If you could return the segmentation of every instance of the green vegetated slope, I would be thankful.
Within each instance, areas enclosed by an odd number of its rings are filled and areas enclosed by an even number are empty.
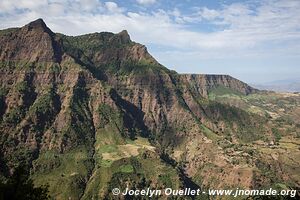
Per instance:
[[[181,75],[162,66],[148,53],[145,46],[131,41],[126,31],[117,34],[109,33],[97,33],[74,37],[53,33],[40,19],[20,28],[0,32],[1,81],[0,98],[1,107],[0,112],[0,143],[1,147],[0,156],[1,181],[5,181],[17,166],[22,165],[29,171],[36,185],[49,184],[50,195],[56,199],[114,199],[110,191],[114,188],[181,188],[185,187],[202,188],[266,188],[270,186],[280,188],[299,188],[299,166],[300,159],[299,143],[299,109],[300,98],[298,94],[281,94],[261,92],[229,76],[221,75]]]
[[[219,89],[212,89],[208,98],[228,106],[240,108],[251,115],[259,116],[259,118],[267,120],[264,123],[271,127],[270,132],[272,139],[268,141],[263,137],[257,140],[251,144],[247,144],[258,157],[256,168],[262,172],[263,177],[268,178],[268,184],[272,184],[276,187],[290,187],[293,181],[297,182],[299,171],[297,166],[299,163],[299,138],[300,134],[299,125],[299,105],[300,95],[296,93],[278,93],[263,91],[245,96],[234,92],[219,93]],[[282,175],[283,171],[290,171],[289,175]],[[259,183],[260,186],[263,183]]]

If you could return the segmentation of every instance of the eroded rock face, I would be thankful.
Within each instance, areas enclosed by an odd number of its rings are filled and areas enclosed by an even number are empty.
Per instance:
[[[56,197],[63,198],[60,190],[72,187],[78,192],[71,197],[78,199],[83,196],[88,198],[94,181],[99,181],[95,176],[103,167],[101,149],[109,145],[125,145],[127,140],[142,136],[149,139],[157,151],[145,152],[144,156],[157,159],[165,155],[172,164],[175,159],[178,164],[187,163],[180,167],[184,174],[194,178],[197,184],[203,184],[198,180],[202,179],[205,186],[211,184],[216,187],[241,185],[249,188],[254,186],[253,175],[255,169],[254,158],[246,160],[252,165],[242,171],[241,166],[236,166],[221,145],[207,137],[229,137],[232,143],[238,143],[244,139],[241,135],[259,131],[265,138],[272,137],[267,122],[261,125],[266,119],[229,106],[208,101],[209,91],[221,86],[237,92],[242,95],[247,95],[258,91],[242,82],[227,75],[181,75],[167,69],[157,62],[147,51],[145,46],[131,41],[126,30],[117,34],[109,33],[97,33],[74,37],[53,33],[41,19],[20,28],[0,32],[1,86],[0,102],[1,106],[1,135],[2,175],[6,175],[18,164],[22,163],[29,167],[39,184],[43,183],[40,177],[46,174],[55,174],[64,166],[68,171],[74,161],[69,179],[63,172],[61,179],[67,182],[62,188],[55,188],[56,181],[51,189]],[[106,184],[111,180],[105,180],[103,188],[95,188],[105,194]],[[225,181],[213,184],[211,176]],[[208,163],[216,167],[206,169]],[[242,179],[238,180],[239,174],[243,174]],[[124,157],[124,162],[128,162],[128,157]],[[261,176],[256,171],[255,178]],[[246,138],[251,142],[251,136]],[[221,167],[225,170],[220,172]]]
[[[257,92],[258,90],[253,88],[245,83],[242,82],[228,75],[215,75],[195,74],[182,74],[181,77],[182,81],[189,85],[194,91],[195,92],[202,95],[203,96],[207,97],[208,95],[209,90],[213,89],[219,86],[223,86],[229,88],[246,95]]]
[[[60,62],[61,58],[61,51],[58,42],[54,38],[55,34],[51,31],[41,19],[38,19],[21,28],[13,29],[4,34],[1,34],[0,49],[0,57],[1,61],[18,61],[41,62]]]

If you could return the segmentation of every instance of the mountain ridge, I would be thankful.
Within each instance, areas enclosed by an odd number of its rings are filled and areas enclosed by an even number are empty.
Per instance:
[[[140,188],[146,186],[156,188],[168,186],[176,188],[194,186],[206,188],[212,187],[217,188],[242,186],[248,188],[270,185],[276,179],[282,180],[294,171],[287,167],[277,176],[265,174],[264,170],[269,163],[277,162],[259,152],[254,156],[249,154],[252,143],[261,140],[267,142],[277,141],[279,136],[274,124],[269,115],[249,111],[241,107],[211,99],[212,95],[227,96],[249,100],[254,95],[259,95],[259,91],[238,80],[226,75],[182,75],[168,69],[156,61],[148,52],[145,46],[131,41],[127,31],[123,31],[118,34],[106,33],[97,33],[80,36],[67,36],[49,32],[40,19],[19,29],[0,32],[1,83],[0,98],[1,107],[0,118],[1,170],[0,179],[5,180],[18,165],[24,165],[30,172],[35,184],[41,185],[49,182],[51,194],[58,199],[94,199],[113,198],[110,192],[114,187],[124,188],[129,181],[130,187]],[[250,155],[243,157],[231,155],[233,147]],[[297,178],[290,178],[293,187],[298,185]],[[278,170],[277,165],[273,165],[272,172]],[[237,160],[246,165],[237,165]]]

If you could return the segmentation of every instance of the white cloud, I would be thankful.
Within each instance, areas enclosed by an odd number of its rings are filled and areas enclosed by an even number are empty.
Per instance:
[[[108,11],[114,13],[120,13],[124,11],[126,9],[121,8],[114,2],[105,2],[105,5]]]
[[[199,10],[199,15],[205,19],[210,20],[212,20],[219,16],[220,14],[219,12],[213,9],[209,9],[205,7],[203,8],[201,8],[200,12]]]
[[[137,2],[138,3],[143,5],[147,5],[156,3],[156,0],[136,0]]]
[[[47,0],[30,0],[32,1],[24,0],[0,0],[1,13],[2,12],[8,12],[12,11],[16,9],[25,9],[29,8],[34,9],[38,9],[39,7],[47,5]]]
[[[25,3],[25,0],[18,1],[14,0],[6,1],[0,0],[0,5],[1,9],[0,14],[0,29],[15,26],[20,26],[25,24],[40,17],[44,19],[50,28],[56,32],[60,32],[71,35],[75,35],[98,31],[107,31],[118,32],[126,28],[134,40],[149,45],[149,44],[171,49],[184,55],[188,52],[193,56],[212,58],[227,57],[229,53],[233,56],[257,56],[258,54],[271,54],[273,51],[276,55],[291,54],[296,55],[300,50],[299,44],[300,38],[300,16],[298,13],[300,9],[300,1],[294,0],[265,0],[255,5],[247,3],[242,4],[240,3],[231,4],[218,9],[209,9],[205,7],[200,8],[196,11],[187,15],[183,14],[184,12],[176,8],[170,11],[160,10],[151,13],[136,11],[127,11],[114,2],[105,2],[101,3],[97,0],[87,0],[83,1],[75,0],[51,0],[47,1],[35,0],[36,4],[32,3]],[[203,19],[212,29],[212,31],[197,29],[197,27],[202,25]],[[22,9],[21,13],[18,9]]]
[[[81,1],[77,1],[77,5],[79,5],[82,10],[87,11],[92,11],[99,10],[102,6],[100,2],[101,1],[95,0],[79,0]]]

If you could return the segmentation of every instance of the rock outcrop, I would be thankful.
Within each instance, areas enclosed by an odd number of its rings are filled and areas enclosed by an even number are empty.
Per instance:
[[[239,80],[232,77],[228,75],[217,75],[197,74],[184,74],[180,76],[182,77],[181,78],[185,83],[190,85],[196,92],[203,96],[207,97],[210,90],[211,90],[220,86],[226,87],[243,94],[246,95],[253,93],[258,92],[258,90]]]
[[[241,109],[209,100],[209,93],[212,89],[222,86],[236,92],[240,95],[248,95],[258,91],[238,80],[226,75],[182,75],[169,70],[157,62],[148,52],[145,46],[131,41],[126,30],[116,34],[106,32],[89,34],[75,37],[52,32],[40,18],[21,28],[8,29],[0,31],[0,58],[1,62],[0,75],[0,99],[1,107],[0,111],[1,179],[7,177],[16,166],[21,164],[29,168],[36,184],[43,184],[49,182],[52,195],[59,199],[99,199],[110,196],[109,192],[111,185],[138,184],[131,186],[147,185],[151,187],[162,187],[168,184],[177,187],[187,184],[200,185],[201,177],[208,187],[212,174],[221,179],[223,175],[217,171],[223,168],[235,178],[242,170],[233,164],[220,146],[221,141],[212,141],[211,138],[226,138],[224,143],[250,142],[263,138],[267,141],[272,135],[266,118],[245,111]],[[245,183],[229,180],[213,185],[217,187],[241,184],[245,187],[253,187],[256,182],[244,177]],[[202,170],[207,162],[215,166],[206,177]],[[248,168],[244,175],[253,177],[254,169]],[[146,138],[149,143],[141,144],[137,138]],[[171,173],[167,176],[163,175],[167,171]]]

